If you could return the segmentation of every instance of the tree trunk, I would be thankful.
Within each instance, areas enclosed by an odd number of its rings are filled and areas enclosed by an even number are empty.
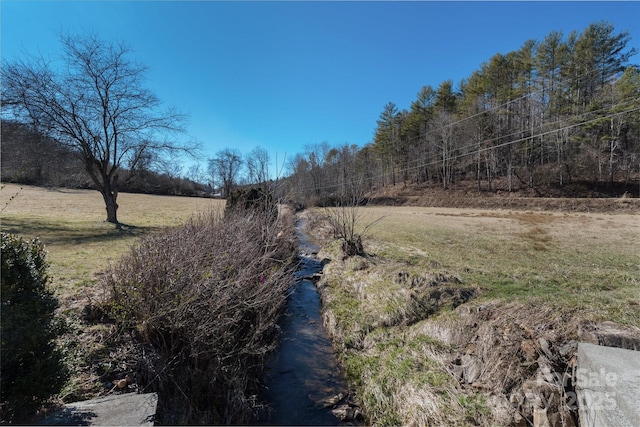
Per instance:
[[[117,214],[118,205],[116,202],[119,188],[118,175],[113,174],[109,175],[103,171],[96,167],[97,162],[88,160],[85,165],[86,170],[94,183],[95,187],[101,194],[105,203],[105,207],[107,212],[107,217],[105,221],[118,225]]]
[[[481,172],[479,159],[478,157],[478,161],[476,165],[476,177],[477,191],[480,192],[481,190]]]
[[[118,205],[116,201],[117,199],[117,191],[113,191],[109,188],[105,188],[102,192],[103,198],[104,199],[107,213],[107,217],[106,221],[117,225],[119,222],[117,219],[117,213]]]

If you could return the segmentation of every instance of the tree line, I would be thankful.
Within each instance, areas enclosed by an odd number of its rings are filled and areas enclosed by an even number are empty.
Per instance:
[[[287,162],[289,176],[272,181],[269,175],[270,156],[261,146],[244,156],[236,149],[224,148],[203,166],[196,162],[182,179],[175,159],[181,155],[198,153],[192,142],[179,142],[175,134],[184,133],[185,116],[172,109],[160,110],[160,101],[142,84],[146,68],[129,58],[130,48],[122,43],[107,43],[94,36],[62,36],[64,52],[62,67],[34,55],[2,67],[2,180],[97,188],[104,198],[108,221],[117,223],[117,197],[119,190],[171,194],[206,195],[216,193],[226,197],[237,185],[254,184],[271,188],[277,197],[300,201],[327,197],[352,198],[389,185],[414,184],[448,188],[459,181],[474,181],[478,191],[511,190],[580,181],[595,184],[632,183],[640,175],[640,68],[628,62],[636,52],[628,32],[616,32],[612,24],[599,22],[565,36],[561,31],[550,32],[542,41],[528,40],[517,51],[495,55],[455,86],[451,80],[422,87],[408,109],[389,101],[380,113],[370,142],[361,147],[348,144],[333,148],[327,142],[310,145]]]
[[[533,188],[550,185],[560,186],[577,181],[600,185],[622,182],[629,187],[640,171],[640,68],[628,61],[638,51],[628,45],[631,39],[627,32],[616,32],[612,24],[601,22],[591,24],[581,32],[574,31],[567,35],[559,31],[550,32],[542,41],[528,40],[518,50],[503,54],[496,54],[455,87],[450,79],[435,88],[429,85],[422,87],[409,108],[400,108],[391,101],[385,105],[377,121],[372,141],[361,148],[347,144],[336,148],[324,143],[308,146],[290,162],[292,190],[302,197],[313,198],[332,196],[349,197],[389,185],[417,184],[447,188],[459,181],[472,180],[479,191],[500,189]]]
[[[47,136],[27,124],[14,121],[3,121],[1,129],[1,181],[31,185],[85,189],[93,189],[94,185],[90,176],[86,173],[82,161],[73,150],[56,140]],[[134,170],[124,167],[119,170],[119,190],[126,192],[164,195],[203,196],[211,194],[211,188],[198,177],[191,169],[182,174],[182,167],[169,159],[153,159],[147,155],[147,159]]]

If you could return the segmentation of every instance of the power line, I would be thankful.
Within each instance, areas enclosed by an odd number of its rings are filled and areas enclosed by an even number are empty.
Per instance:
[[[525,129],[531,131],[535,128],[539,133],[507,141],[496,145],[486,146],[491,143],[500,141],[518,135],[522,135],[525,130],[521,130],[504,135],[499,135],[493,138],[475,142],[462,147],[455,147],[455,151],[459,152],[471,149],[470,151],[447,158],[448,162],[479,154],[491,150],[534,139],[587,124],[599,120],[605,119],[632,112],[638,109],[633,109],[605,116],[600,116],[589,120],[545,131],[540,130],[581,117],[613,111],[614,105],[600,109],[577,114],[570,118],[560,118],[553,122],[541,122],[534,128]],[[426,142],[428,136],[437,134],[448,128],[452,129],[464,122],[483,115],[487,115],[498,110],[507,110],[507,114],[511,114],[509,109],[510,105],[538,95],[544,96],[545,92],[551,90],[542,83],[542,87],[539,89],[490,108],[453,121],[437,128],[431,129],[414,137],[392,143],[393,146],[398,146],[398,143],[409,144],[417,141]],[[442,159],[426,162],[418,159],[409,162],[406,167],[401,167],[397,173],[401,174],[442,163]],[[599,68],[577,75],[572,78],[563,80],[563,87],[570,87],[574,84],[587,78],[600,74]],[[384,172],[364,179],[370,181],[386,177],[389,173]],[[340,185],[336,183],[312,188],[314,190],[325,190]],[[629,100],[614,107],[618,108],[634,102],[636,100]],[[531,114],[527,118],[533,118],[537,115]],[[481,145],[486,145],[482,148],[475,148]],[[391,155],[392,163],[395,156]],[[416,166],[409,166],[414,162]],[[544,102],[538,104],[544,106]],[[304,191],[309,191],[305,187]]]
[[[464,151],[468,149],[471,149],[480,144],[486,144],[499,141],[503,139],[512,137],[517,135],[521,135],[523,133],[522,129],[508,134],[496,136],[496,137],[475,142],[468,145],[455,148],[459,151]],[[607,108],[603,108],[578,114],[572,117],[574,120],[578,117],[593,115],[611,111],[614,107],[609,107]],[[553,122],[540,123],[535,129],[539,130],[539,129],[567,122],[567,118],[559,119]],[[539,134],[531,135],[526,137],[522,137],[522,140],[532,139],[562,130],[564,128],[558,128]],[[633,104],[636,100],[629,100],[615,106],[617,108],[623,107],[629,104]],[[593,119],[596,120],[603,119],[603,115]],[[414,160],[414,162],[418,162],[421,160]]]
[[[482,147],[470,152],[463,153],[447,158],[447,160],[452,162],[467,157],[471,157],[489,151],[505,147],[522,142],[567,130],[586,125],[597,121],[604,120],[635,112],[640,111],[640,107],[634,108],[609,114],[604,116],[600,116],[579,122],[548,130],[524,137],[494,145]],[[425,168],[429,166],[442,164],[442,160],[432,160],[434,161],[423,162],[411,167],[404,168],[400,168],[398,172],[401,176],[404,173]],[[305,192],[330,189],[339,186],[339,182],[329,184],[318,187],[305,187],[301,190]],[[515,135],[522,132],[517,132],[509,135],[501,136],[473,144],[475,146],[481,145],[500,140],[506,137]],[[364,178],[362,179],[371,181],[381,179],[387,176],[387,173],[383,172],[380,174]],[[595,113],[593,112],[586,112],[577,116],[582,116]],[[538,128],[550,126],[548,123],[543,123]],[[473,145],[469,145],[465,147],[454,149],[457,151]],[[628,104],[634,101],[630,101],[620,105]],[[561,122],[560,120],[553,123]]]
[[[513,103],[523,100],[537,94],[544,94],[545,90],[549,90],[549,88],[545,88],[543,83],[542,88],[525,94],[517,98],[512,99],[496,106],[486,109],[474,114],[462,118],[448,124],[435,129],[430,130],[423,135],[416,136],[405,141],[405,142],[409,143],[423,138],[427,135],[440,131],[448,127],[452,127],[465,121],[506,107]],[[600,69],[595,69],[588,72],[585,72],[566,80],[564,85],[569,87],[573,84],[600,73]]]

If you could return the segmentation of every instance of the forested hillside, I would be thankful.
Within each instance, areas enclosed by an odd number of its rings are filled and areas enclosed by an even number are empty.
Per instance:
[[[374,130],[372,142],[360,148],[354,145],[334,148],[325,143],[309,146],[291,162],[291,177],[296,197],[305,198],[359,196],[369,191],[391,185],[417,184],[445,188],[462,181],[472,182],[478,190],[512,190],[548,186],[564,186],[573,181],[595,186],[618,184],[633,194],[637,192],[640,163],[640,68],[628,60],[638,51],[630,45],[631,37],[627,32],[617,32],[610,23],[593,23],[581,32],[574,31],[567,35],[558,31],[550,33],[542,40],[527,40],[518,51],[496,54],[455,87],[451,80],[442,82],[435,88],[429,84],[420,88],[415,99],[407,109],[390,102],[384,106]]]
[[[42,186],[54,186],[81,189],[93,188],[94,185],[81,160],[72,149],[45,135],[29,125],[13,121],[3,121],[1,129],[1,181]],[[170,195],[200,196],[210,194],[211,190],[205,185],[180,176],[170,171],[170,165],[166,165],[164,173],[150,158],[134,170],[126,169],[118,171],[123,184],[120,191],[139,193]]]

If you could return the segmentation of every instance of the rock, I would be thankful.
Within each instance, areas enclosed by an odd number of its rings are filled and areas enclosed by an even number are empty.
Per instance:
[[[347,404],[343,404],[338,406],[331,411],[336,417],[342,421],[351,421],[355,420],[356,412],[355,408],[352,407]]]
[[[553,382],[549,382],[542,379],[545,376],[542,372],[537,380],[529,380],[524,382],[522,388],[526,398],[525,403],[532,406],[533,420],[533,426],[540,427],[555,427],[557,420],[563,420],[559,413],[564,410],[563,405],[562,391],[561,387]]]
[[[545,339],[545,338],[541,337],[538,339],[538,343],[541,349],[545,354],[547,357],[551,357],[552,355],[549,342]]]
[[[130,393],[107,396],[95,399],[79,402],[66,404],[63,409],[52,414],[38,424],[47,425],[96,425],[115,426],[119,425],[136,426],[153,426],[158,398],[156,393],[143,394]]]
[[[578,349],[577,362],[574,372],[574,381],[577,400],[580,425],[587,426],[602,426],[606,425],[627,426],[640,426],[640,408],[638,401],[640,390],[640,353],[632,350],[599,346],[580,342]]]
[[[538,401],[543,402],[545,407],[549,404],[554,396],[560,396],[560,387],[557,385],[542,379],[542,377],[535,380],[528,380],[523,383],[522,389],[525,394],[527,400],[531,403]]]
[[[462,356],[463,377],[466,382],[470,384],[475,382],[479,378],[480,374],[480,365],[479,361],[475,357],[468,355]]]
[[[580,341],[603,346],[621,348],[631,350],[640,350],[640,329],[636,327],[628,327],[617,324],[613,322],[606,321],[596,325],[581,325],[578,331],[578,336]]]
[[[567,358],[576,354],[578,345],[578,341],[569,341],[558,348],[558,352],[562,357]]]
[[[552,374],[551,363],[544,355],[540,355],[536,362],[538,366],[536,373],[536,378],[535,380],[539,382],[542,381],[546,382],[550,384],[554,384],[555,376]]]
[[[339,393],[339,394],[325,398],[316,402],[315,405],[318,408],[326,408],[333,407],[336,405],[346,397],[343,393]]]
[[[333,415],[337,417],[340,420],[345,423],[349,423],[353,422],[364,421],[364,416],[358,406],[350,402],[348,402],[338,406],[331,411]]]

